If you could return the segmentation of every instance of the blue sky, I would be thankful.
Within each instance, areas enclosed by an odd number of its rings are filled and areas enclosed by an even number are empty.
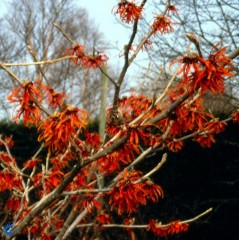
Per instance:
[[[75,2],[77,4],[83,8],[85,8],[88,12],[90,18],[94,19],[96,26],[98,26],[100,31],[103,33],[106,38],[112,45],[117,46],[120,48],[118,49],[123,49],[123,47],[127,42],[129,40],[126,28],[117,21],[117,16],[115,16],[112,12],[113,7],[117,4],[118,1],[114,0],[79,0]]]
[[[122,52],[124,48],[124,45],[128,43],[130,34],[132,30],[132,24],[127,25],[127,27],[123,26],[120,20],[118,14],[116,17],[111,10],[119,3],[119,0],[76,0],[76,4],[87,10],[90,18],[94,19],[96,26],[98,26],[100,31],[104,34],[105,38],[109,41],[112,46],[119,48],[111,51],[107,50],[106,53],[110,58],[108,62],[109,65],[113,64],[118,67],[122,65],[124,57],[118,57]],[[128,73],[132,76],[135,72],[139,73],[139,69],[133,64],[130,68]],[[141,59],[145,53],[140,52],[137,59]]]
[[[122,25],[117,22],[117,18],[112,12],[113,7],[117,4],[118,0],[75,0],[75,4],[76,4],[86,9],[88,13],[90,18],[94,20],[96,26],[98,26],[100,30],[111,44],[115,45],[117,44],[120,48],[124,46],[128,39],[127,37],[128,35],[126,30]],[[6,0],[0,0],[0,15],[4,14],[6,10],[5,5],[6,2],[9,2]]]
[[[76,4],[81,7],[86,9],[91,19],[94,20],[94,24],[99,28],[100,32],[102,32],[107,42],[109,42],[111,46],[116,48],[115,50],[111,50],[107,49],[106,53],[110,58],[108,63],[120,66],[123,60],[123,57],[119,58],[119,56],[123,49],[124,45],[128,43],[129,37],[131,30],[132,24],[128,24],[128,29],[123,26],[119,20],[119,17],[113,14],[112,10],[117,4],[120,0],[72,0]],[[5,3],[9,0],[0,0],[0,16],[6,12]]]

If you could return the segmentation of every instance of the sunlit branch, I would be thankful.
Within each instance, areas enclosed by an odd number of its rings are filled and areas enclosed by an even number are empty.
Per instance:
[[[238,48],[232,52],[229,56],[230,59],[232,59],[236,58],[239,54],[239,48]]]
[[[64,199],[57,204],[59,205],[52,213],[52,215],[55,215],[59,210],[60,212],[60,214],[64,212],[69,204],[71,203],[72,197],[71,195],[66,195]]]
[[[75,201],[68,216],[65,221],[59,233],[55,239],[56,240],[62,240],[63,235],[64,235],[69,227],[73,222],[76,217],[78,216],[78,212],[75,209],[75,208],[77,205],[81,197],[80,198],[80,194]]]
[[[180,68],[179,66],[177,70],[176,70],[171,78],[168,83],[165,89],[164,90],[164,91],[158,98],[155,103],[156,104],[160,103],[167,93],[169,88],[172,84],[175,79]]]
[[[147,228],[150,226],[147,224],[141,224],[143,225],[137,224],[102,224],[101,227],[106,228],[132,228],[130,229],[139,228]],[[210,208],[209,209],[193,218],[186,220],[178,222],[181,224],[190,223],[194,222],[199,219],[211,212],[214,209]],[[94,223],[88,223],[84,224],[79,224],[76,226],[80,228],[85,227],[97,227],[98,225]],[[164,228],[170,226],[171,223],[167,223],[169,224],[159,224],[157,225],[160,229],[160,227]]]
[[[7,67],[16,66],[25,66],[38,65],[47,64],[51,64],[65,60],[77,58],[77,56],[64,56],[66,57],[56,58],[58,59],[47,60],[35,62],[18,63],[3,63],[1,64]]]
[[[210,208],[208,209],[204,212],[200,214],[193,218],[186,220],[180,222],[182,223],[189,223],[193,222],[206,215],[212,211],[213,209],[214,208]]]
[[[111,190],[111,188],[105,188],[101,189],[84,189],[73,191],[66,191],[62,192],[61,196],[62,194],[62,196],[73,195],[77,195],[83,193],[96,193],[103,192],[107,192]]]
[[[71,225],[69,226],[68,227],[64,234],[62,238],[62,240],[66,240],[69,236],[71,232],[75,229],[81,220],[88,214],[88,210],[86,209],[85,209],[79,214],[78,214],[77,218],[73,221]],[[97,200],[101,197],[101,193],[97,193],[99,194],[93,199]],[[91,204],[91,207],[93,207],[93,204]],[[57,239],[55,240],[61,240],[59,239],[55,238]]]
[[[186,93],[177,100],[170,105],[167,109],[153,118],[149,120],[149,123],[155,123],[165,118],[178,106],[188,98],[189,98],[190,94],[188,93]]]

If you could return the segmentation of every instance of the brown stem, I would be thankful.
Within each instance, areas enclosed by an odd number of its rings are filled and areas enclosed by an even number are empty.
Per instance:
[[[113,111],[116,111],[118,108],[118,101],[120,90],[121,85],[125,77],[127,70],[129,66],[132,61],[129,61],[129,53],[132,46],[132,44],[135,38],[137,33],[138,23],[138,19],[136,19],[134,23],[132,33],[129,41],[127,45],[125,45],[124,50],[124,65],[121,72],[116,85],[115,86],[115,91],[113,103]],[[147,1],[147,0],[143,0],[141,4],[142,9]]]

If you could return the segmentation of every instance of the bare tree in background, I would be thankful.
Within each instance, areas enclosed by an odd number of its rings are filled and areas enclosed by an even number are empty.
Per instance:
[[[102,36],[85,10],[80,8],[72,0],[13,0],[8,2],[6,15],[0,19],[0,61],[4,62],[33,61],[42,61],[62,57],[60,54],[69,45],[69,41],[53,26],[53,22],[59,24],[71,37],[75,41],[88,47],[87,51],[92,53],[93,49],[99,50],[102,48],[106,49]],[[76,69],[71,63],[65,62],[61,62],[47,67],[43,66],[26,67],[25,71],[17,67],[12,67],[22,79],[26,79],[30,81],[41,80],[45,80],[53,87],[57,89],[62,89],[67,93],[69,102],[82,107],[92,114],[97,114],[95,106],[97,106],[100,96],[101,75],[100,71],[83,70],[80,67]],[[1,98],[5,100],[9,89],[12,88],[12,83],[7,81],[4,71],[0,71],[0,80]],[[8,105],[7,101],[1,101],[0,109],[5,109],[7,114]],[[86,88],[88,90],[86,95]]]
[[[187,46],[188,40],[185,36],[186,33],[190,33],[196,36],[200,41],[200,46],[204,53],[208,53],[213,45],[218,42],[223,43],[223,46],[227,46],[228,52],[231,53],[234,49],[239,47],[239,2],[236,0],[180,0],[171,2],[176,5],[176,7],[179,14],[172,17],[172,18],[175,23],[174,32],[178,37],[171,38],[170,34],[165,37],[159,35],[152,39],[153,47],[148,49],[148,56],[151,60],[151,64],[150,68],[155,71],[155,75],[162,71],[161,79],[151,81],[156,78],[153,76],[148,76],[149,81],[145,81],[141,89],[145,92],[158,91],[165,86],[165,82],[170,78],[170,73],[165,70],[165,65],[176,59],[184,54],[186,47],[192,53],[197,51],[194,45]],[[238,84],[239,80],[237,76],[227,81],[226,95],[222,97],[221,95],[207,97],[209,100],[205,102],[205,105],[210,105],[210,110],[220,112],[219,106],[222,108],[221,102],[228,111],[229,111],[238,106],[239,91]],[[160,11],[164,5],[164,1],[157,1],[155,0],[150,3]],[[151,19],[145,19],[144,25],[141,27],[147,29],[145,26],[150,24]],[[236,70],[237,74],[239,70],[238,65],[238,58],[235,63]],[[225,102],[229,103],[225,106]]]

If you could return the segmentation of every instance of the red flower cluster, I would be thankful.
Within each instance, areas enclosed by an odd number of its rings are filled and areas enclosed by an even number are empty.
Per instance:
[[[231,114],[233,118],[233,122],[238,123],[239,123],[239,110],[235,111],[235,112]]]
[[[64,222],[58,214],[55,214],[51,216],[47,215],[47,213],[46,213],[42,215],[41,215],[34,219],[30,226],[24,229],[23,232],[23,233],[27,235],[29,232],[30,231],[31,232],[31,236],[33,239],[37,239],[40,235],[41,240],[53,240],[56,234],[48,233],[52,230],[53,226],[55,231],[59,230],[58,231],[62,228]]]
[[[139,152],[139,146],[131,143],[132,142],[127,141],[124,145],[112,153],[107,155],[106,156],[101,158],[94,163],[92,164],[97,166],[100,173],[103,173],[108,174],[120,169],[123,163],[124,165],[130,163],[134,158],[137,152],[138,154]]]
[[[87,114],[82,110],[78,108],[74,108],[69,105],[63,112],[59,113],[60,112],[55,112],[53,116],[50,116],[39,126],[38,130],[40,133],[38,139],[40,141],[45,141],[45,146],[49,148],[53,152],[57,153],[64,152],[68,147],[69,143],[71,143],[77,134],[77,130],[80,130],[86,127]]]
[[[39,159],[33,158],[35,159],[31,159],[23,163],[25,164],[23,164],[24,168],[26,168],[31,169],[35,167],[35,166],[43,160]]]
[[[201,134],[194,138],[194,140],[198,142],[202,147],[207,148],[211,147],[213,143],[215,143],[216,140],[215,139],[213,134],[201,133],[203,134]]]
[[[139,205],[146,205],[147,200],[151,200],[156,202],[163,197],[163,192],[160,186],[156,185],[149,181],[145,182],[135,182],[141,177],[142,173],[138,171],[133,171],[129,172],[125,171],[122,175],[123,179],[119,180],[117,184],[110,193],[110,197],[109,204],[111,205],[111,209],[117,208],[117,211],[120,216],[123,213],[127,213],[129,214],[133,212],[137,212]]]
[[[226,48],[224,47],[216,51],[216,53],[212,53],[218,48],[218,44],[213,47],[209,56],[208,59],[203,59],[205,58],[200,57],[196,54],[190,54],[192,55],[182,57],[172,63],[177,61],[183,63],[182,67],[178,74],[183,74],[182,85],[184,87],[189,87],[191,92],[193,92],[200,88],[203,94],[207,90],[209,90],[215,94],[219,92],[222,93],[224,92],[224,78],[233,76],[232,70],[233,70],[232,60],[226,55]]]
[[[116,4],[118,5],[114,7],[114,14],[119,14],[122,21],[126,22],[127,23],[133,22],[138,19],[141,18],[142,11],[142,7],[135,4],[135,1],[121,0],[120,3]]]
[[[15,120],[19,120],[22,115],[24,124],[28,126],[31,123],[36,125],[40,122],[41,112],[40,108],[38,107],[38,103],[41,103],[42,99],[42,97],[39,91],[36,86],[39,83],[25,82],[23,85],[18,88],[14,89],[12,93],[8,96],[8,100],[19,105],[18,106],[17,114],[12,118]]]
[[[92,55],[88,55],[82,58],[81,59],[81,64],[83,68],[90,68],[95,69],[101,67],[106,64],[106,63],[108,59],[108,58],[105,53],[101,52],[97,52],[96,54]]]
[[[64,99],[66,95],[65,93],[61,92],[55,92],[53,89],[53,88],[46,86],[43,85],[44,89],[46,90],[47,96],[47,102],[52,109],[56,109],[57,107],[61,107],[64,101]]]
[[[10,149],[14,146],[14,142],[12,138],[13,137],[4,136],[4,138],[3,140],[0,136],[0,145],[4,145],[4,144]]]
[[[152,27],[153,28],[153,32],[154,34],[158,32],[162,33],[160,34],[167,33],[175,31],[174,30],[172,26],[170,25],[175,24],[177,23],[172,22],[170,18],[165,17],[165,16],[161,14],[156,16]]]
[[[172,152],[177,152],[183,148],[184,144],[184,142],[182,141],[176,140],[174,139],[168,143],[167,146]]]
[[[48,193],[53,189],[57,187],[62,181],[64,174],[58,170],[59,171],[51,171],[47,172],[47,174],[43,176],[43,174],[41,173],[36,174],[33,178],[32,180],[35,187],[35,188],[39,188],[39,195],[42,196],[43,192],[44,191],[45,191],[44,193]]]
[[[166,225],[162,225],[162,224],[152,219],[152,220],[149,221],[149,225],[148,230],[152,231],[155,235],[163,237],[170,235],[176,234],[187,231],[189,225],[186,223],[181,223],[180,221],[176,221],[172,222],[171,223]]]
[[[100,224],[100,225],[105,224],[110,224],[111,219],[110,215],[106,213],[103,211],[99,212],[101,213],[96,217],[96,222]]]
[[[84,199],[80,201],[74,206],[74,210],[76,211],[78,209],[82,210],[87,209],[88,212],[91,213],[92,213],[93,209],[95,208],[99,210],[101,208],[101,204],[96,200],[94,195],[88,194],[88,195],[84,197]]]
[[[21,203],[21,198],[19,197],[17,197],[13,195],[6,203],[5,208],[6,210],[11,212],[15,212],[19,211],[19,210],[21,206],[22,203],[22,206],[27,207],[27,202],[25,201]]]
[[[84,49],[85,47],[79,44],[76,44],[74,45],[70,48],[68,48],[61,53],[64,54],[69,54],[71,56],[75,56],[74,60],[73,60],[75,64],[78,64],[81,59],[85,57]]]
[[[170,17],[171,13],[178,15],[178,13],[176,7],[172,5],[168,5],[166,10],[164,14],[159,14],[155,16],[155,19],[152,26],[152,30],[155,35],[158,31],[159,32],[162,34],[167,33],[175,31],[174,30],[172,26],[172,24],[177,24],[174,22],[172,22]]]
[[[6,153],[4,152],[0,152],[0,161],[1,161],[5,164],[10,165],[8,164],[15,165],[16,161],[15,162],[15,158],[11,157]]]
[[[15,189],[22,190],[22,183],[20,177],[16,174],[9,172],[11,171],[6,170],[2,170],[0,173],[0,192],[4,191],[9,190]]]
[[[133,94],[131,95],[118,100],[118,114],[117,118],[119,121],[119,123],[128,123],[134,120],[142,114],[142,118],[140,118],[140,122],[145,119],[153,117],[160,112],[160,109],[156,106],[152,107],[153,105],[153,99],[146,96]],[[113,119],[108,119],[107,132],[113,134],[114,136],[113,128],[115,128],[111,125],[117,125],[111,120]],[[112,114],[112,108],[108,109],[108,115],[111,116]],[[147,110],[151,109],[151,111]]]
[[[70,54],[70,56],[75,56],[74,61],[75,64],[78,65],[82,66],[84,68],[90,68],[95,69],[101,67],[107,63],[108,58],[106,54],[102,52],[96,51],[93,55],[89,54],[87,55],[84,51],[84,46],[77,44],[70,48],[66,49],[63,53],[64,54]]]

